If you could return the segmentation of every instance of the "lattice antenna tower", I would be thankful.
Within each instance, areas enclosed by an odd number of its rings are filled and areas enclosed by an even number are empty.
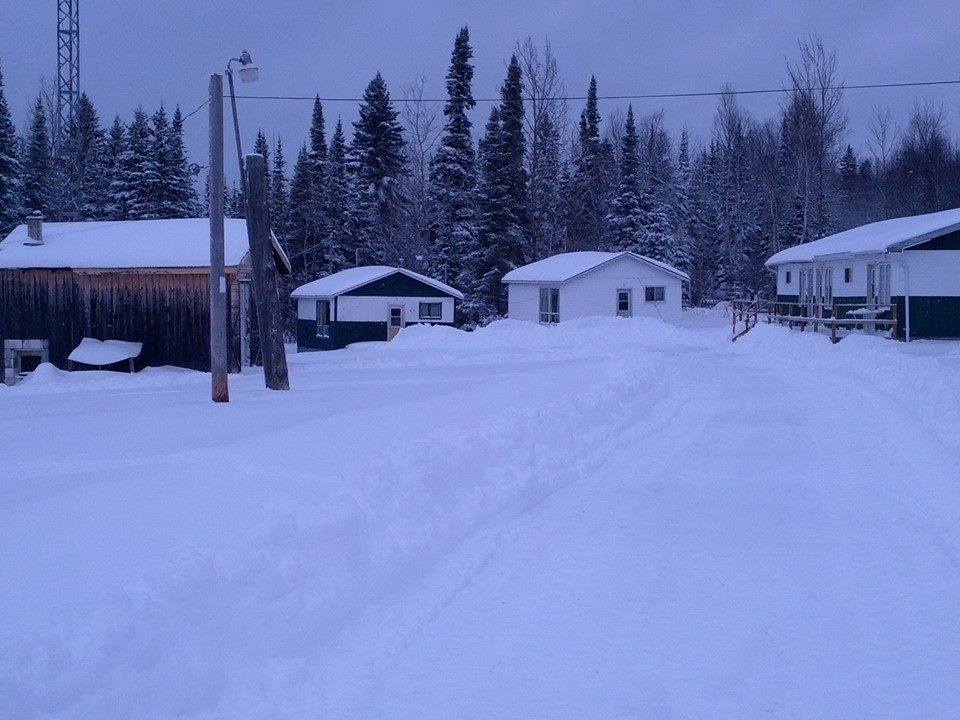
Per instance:
[[[80,44],[79,21],[79,0],[57,0],[58,13],[57,34],[58,57],[57,110],[55,134],[57,148],[62,145],[75,114],[80,92]]]

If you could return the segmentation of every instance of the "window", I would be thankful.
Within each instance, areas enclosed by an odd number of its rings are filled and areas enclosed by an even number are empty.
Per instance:
[[[785,271],[785,283],[786,285],[790,285],[792,281],[792,274],[790,270],[786,270],[788,271]]]
[[[846,267],[844,270],[844,283],[850,283],[852,280],[852,268]]]
[[[316,332],[318,338],[330,338],[330,300],[317,300],[316,305]]]
[[[617,316],[622,317],[632,317],[632,291],[629,289],[619,289],[617,292]]]
[[[419,302],[419,319],[425,321],[438,321],[442,320],[442,302]]]
[[[539,298],[540,308],[539,318],[541,323],[559,323],[559,288],[540,288]]]
[[[645,289],[645,302],[663,302],[665,299],[665,288],[662,286],[647,286]]]

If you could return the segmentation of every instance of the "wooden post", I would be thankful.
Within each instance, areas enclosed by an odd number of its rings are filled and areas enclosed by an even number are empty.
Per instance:
[[[264,157],[255,153],[244,157],[245,166],[247,217],[246,221],[250,245],[253,282],[260,336],[261,349],[266,387],[272,390],[289,390],[289,381],[283,339],[283,325],[279,309],[277,273],[272,246],[266,185],[266,166]]]
[[[221,75],[214,74],[210,76],[209,93],[209,192],[210,238],[210,352],[212,383],[212,401],[217,402],[228,402],[226,303],[226,280],[224,272],[223,163],[223,84]]]

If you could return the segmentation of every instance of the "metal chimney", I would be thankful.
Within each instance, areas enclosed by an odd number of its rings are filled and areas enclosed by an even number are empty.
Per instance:
[[[43,235],[43,216],[40,211],[36,211],[27,217],[27,225],[28,241],[24,243],[25,245],[38,246],[44,244]]]

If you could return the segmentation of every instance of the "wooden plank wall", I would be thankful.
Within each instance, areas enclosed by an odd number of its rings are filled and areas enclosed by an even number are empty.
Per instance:
[[[209,283],[207,273],[143,272],[87,272],[67,270],[27,269],[23,270],[0,270],[0,338],[40,338],[50,340],[50,360],[59,367],[66,367],[66,357],[83,337],[137,341],[145,344],[137,366],[174,365],[201,370],[209,370]],[[239,366],[239,344],[233,310],[228,302],[228,322],[232,370]],[[229,277],[229,282],[235,285],[235,277]]]

